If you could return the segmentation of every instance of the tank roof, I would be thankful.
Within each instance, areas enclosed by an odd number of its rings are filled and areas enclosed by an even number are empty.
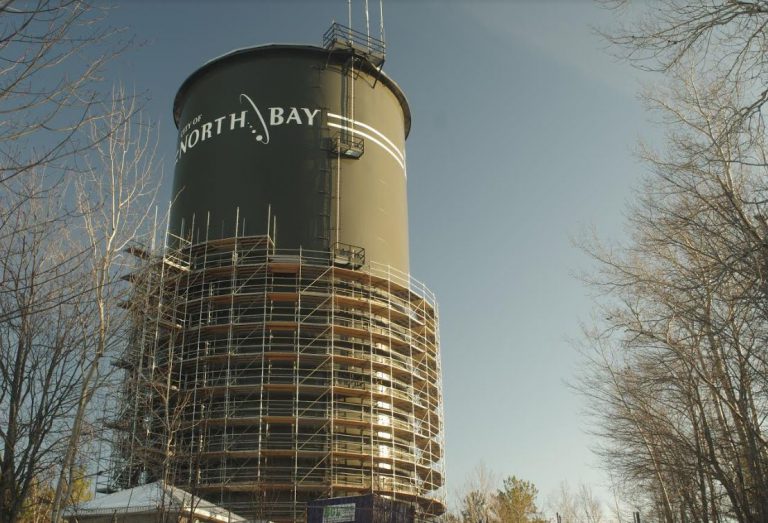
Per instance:
[[[404,93],[397,83],[369,61],[365,55],[352,49],[328,49],[314,45],[302,44],[281,44],[272,43],[262,45],[240,48],[231,51],[207,61],[186,78],[178,90],[174,99],[173,108],[174,123],[178,128],[183,102],[188,90],[197,79],[214,68],[231,60],[249,54],[310,53],[326,55],[328,60],[340,61],[340,57],[349,55],[353,53],[362,59],[369,74],[377,75],[379,80],[391,90],[400,103],[404,117],[405,138],[409,135],[411,124],[411,115],[410,108]]]

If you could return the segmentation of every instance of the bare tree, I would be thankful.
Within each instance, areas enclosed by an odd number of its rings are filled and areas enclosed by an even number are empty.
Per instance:
[[[459,496],[459,516],[462,522],[491,522],[494,516],[494,508],[495,502],[494,497],[497,480],[494,475],[484,464],[480,464],[473,471],[467,481],[462,492]]]
[[[716,115],[717,125],[710,130],[711,140],[698,141],[696,154],[702,160],[717,159],[724,150],[730,151],[728,161],[733,165],[743,163],[749,166],[767,166],[761,141],[765,131],[764,106],[768,98],[768,0],[719,0],[707,1],[661,0],[651,3],[632,0],[596,0],[619,11],[616,26],[603,32],[614,53],[640,69],[663,74],[662,78],[678,83],[681,71],[686,70],[689,80],[697,84],[699,103],[706,105],[711,115]],[[746,154],[732,150],[734,140],[742,140],[745,147],[755,139],[754,147]],[[671,110],[665,123],[685,127],[693,122],[677,121],[678,116]]]
[[[26,188],[35,187],[36,193],[26,195],[34,199],[61,198],[66,186],[81,172],[80,156],[109,135],[110,129],[97,136],[88,133],[91,122],[104,116],[100,109],[104,107],[100,102],[106,97],[100,91],[101,70],[106,62],[126,46],[117,42],[114,31],[100,23],[104,12],[81,0],[0,0],[0,146],[0,198],[15,202],[15,206],[6,206],[0,216],[0,241],[9,240],[19,230],[7,230],[20,225],[14,216],[28,202],[20,199],[16,179],[28,176],[37,180],[44,177],[45,183],[31,182]],[[60,214],[45,216],[48,221],[72,217],[73,208],[55,202],[48,210],[56,208]],[[19,311],[6,310],[0,321],[13,318]],[[55,307],[57,303],[39,304],[38,308]],[[4,280],[0,279],[0,293],[6,292]],[[32,228],[38,224],[25,224]]]
[[[556,516],[560,517],[557,521],[561,521],[565,523],[571,523],[579,520],[578,515],[578,506],[574,495],[570,487],[566,481],[560,483],[557,491],[548,497],[547,504],[550,512],[554,512]]]
[[[89,405],[97,392],[107,383],[113,369],[104,358],[110,355],[116,357],[125,341],[129,315],[121,305],[129,296],[124,277],[129,269],[123,259],[130,243],[147,232],[148,220],[157,188],[154,161],[157,141],[149,123],[144,121],[137,108],[135,96],[127,96],[122,88],[114,90],[113,104],[103,112],[107,115],[91,123],[91,136],[96,146],[83,159],[88,168],[75,181],[78,214],[86,253],[84,291],[81,297],[93,310],[90,321],[83,322],[82,350],[84,363],[77,409],[74,415],[68,446],[63,458],[53,504],[53,521],[59,520],[63,500],[68,498],[67,486],[71,485],[79,447]]]
[[[80,131],[99,114],[92,111],[103,100],[98,87],[102,66],[123,47],[115,44],[114,31],[97,22],[104,14],[83,0],[1,0],[0,8],[0,93],[0,191],[7,180],[45,167],[47,176],[55,177],[70,173],[75,169],[74,158],[92,145],[92,140]]]
[[[39,475],[58,471],[52,505],[55,522],[76,483],[85,428],[99,422],[89,410],[90,402],[107,383],[111,369],[105,358],[114,354],[124,340],[126,312],[119,307],[127,293],[121,256],[128,242],[143,228],[155,189],[151,186],[154,143],[153,136],[120,91],[116,93],[118,107],[110,108],[111,119],[94,121],[94,134],[103,132],[96,126],[110,126],[108,140],[102,140],[91,156],[81,156],[81,160],[93,160],[75,184],[52,183],[45,173],[31,173],[5,182],[6,196],[0,204],[0,214],[7,217],[0,243],[0,319],[0,448],[3,457],[0,466],[0,521],[15,521]],[[66,209],[63,202],[71,200],[69,188],[76,190],[76,208]]]
[[[593,401],[596,432],[602,439],[601,455],[634,505],[662,521],[765,521],[768,517],[768,440],[763,421],[768,413],[767,320],[768,225],[766,221],[766,125],[762,109],[767,99],[768,2],[761,0],[697,2],[666,0],[641,4],[622,19],[627,23],[606,35],[616,51],[641,68],[663,72],[665,84],[656,85],[646,98],[661,114],[668,131],[665,152],[641,151],[650,171],[629,218],[631,236],[627,244],[604,247],[593,241],[587,248],[602,268],[591,281],[600,297],[599,320],[588,330],[587,369],[581,388]],[[628,0],[605,2],[622,9],[636,4]]]
[[[589,486],[583,483],[579,485],[578,489],[574,492],[566,481],[560,483],[558,490],[554,494],[550,496],[547,503],[550,511],[559,517],[558,522],[567,523],[599,523],[604,521],[604,516],[601,503],[595,496]]]
[[[60,194],[59,188],[44,188],[45,176],[31,173],[0,201],[0,207],[5,214],[12,209],[0,247],[0,273],[3,277],[0,297],[0,392],[0,522],[12,522],[16,520],[37,477],[55,468],[68,436],[65,420],[76,409],[82,353],[76,348],[82,343],[78,305],[72,297],[78,295],[79,271],[84,256],[72,247],[53,194]]]
[[[768,99],[768,63],[765,58],[768,47],[766,28],[768,21],[768,2],[764,0],[715,0],[709,1],[659,0],[652,3],[629,0],[600,0],[603,4],[615,9],[629,11],[618,17],[619,25],[603,33],[618,54],[642,69],[664,72],[669,72],[683,64],[695,63],[701,77],[715,77],[731,85],[742,85],[749,93],[728,123],[737,127],[757,112]]]
[[[768,516],[768,447],[762,420],[768,413],[768,389],[765,344],[768,327],[765,311],[766,237],[765,216],[764,127],[758,114],[749,125],[734,128],[730,116],[740,111],[745,93],[724,80],[701,82],[688,66],[672,69],[672,90],[657,93],[651,100],[670,124],[669,145],[665,154],[642,153],[652,171],[640,193],[630,218],[631,238],[627,245],[606,249],[593,245],[587,249],[601,265],[601,273],[590,282],[603,294],[600,323],[589,334],[589,370],[581,387],[591,399],[603,444],[601,452],[607,466],[620,472],[625,483],[642,492],[646,508],[665,521],[717,521],[726,516],[742,521],[765,521]]]
[[[4,456],[0,471],[0,521],[14,521],[37,474],[56,472],[53,519],[58,521],[61,507],[70,499],[85,434],[95,432],[90,403],[105,383],[110,371],[105,359],[122,339],[124,312],[116,308],[126,289],[120,280],[123,248],[143,225],[153,192],[150,182],[155,145],[146,124],[138,119],[136,98],[116,89],[111,98],[101,91],[102,66],[125,47],[102,21],[104,10],[82,0],[4,0],[0,2],[0,252],[4,257],[0,273],[0,326],[2,330],[0,387],[0,449]]]
[[[577,504],[579,512],[581,515],[581,520],[587,523],[601,523],[604,519],[603,511],[601,503],[594,494],[590,486],[585,483],[580,484],[576,495],[577,497]]]

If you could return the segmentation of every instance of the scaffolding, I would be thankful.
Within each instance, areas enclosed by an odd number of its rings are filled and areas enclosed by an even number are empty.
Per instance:
[[[444,512],[443,427],[437,305],[433,294],[420,283],[390,267],[364,261],[364,251],[338,247],[327,251],[279,250],[267,234],[194,242],[177,239],[160,254],[133,247],[140,266],[131,276],[134,290],[130,305],[134,320],[133,337],[118,364],[124,369],[123,398],[114,426],[118,433],[112,489],[122,489],[161,479],[247,517],[280,521],[302,521],[308,500],[373,492],[412,503],[421,518],[428,519]]]

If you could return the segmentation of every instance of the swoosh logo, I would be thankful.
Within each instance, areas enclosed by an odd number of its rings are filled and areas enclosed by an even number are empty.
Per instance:
[[[263,117],[260,111],[254,102],[248,95],[241,93],[240,96],[240,102],[243,103],[244,98],[251,106],[261,124],[261,129],[254,129],[250,123],[249,126],[251,129],[251,133],[256,135],[255,140],[260,143],[264,144],[268,144],[270,140],[269,130]]]

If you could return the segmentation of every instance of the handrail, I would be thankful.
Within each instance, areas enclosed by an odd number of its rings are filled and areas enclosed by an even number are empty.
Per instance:
[[[205,269],[222,268],[234,266],[243,267],[257,267],[265,264],[276,263],[293,263],[312,268],[325,269],[332,263],[333,255],[332,250],[284,249],[278,249],[269,253],[263,251],[258,255],[240,257],[234,262],[232,255],[233,250],[221,252],[215,255],[208,255],[205,259],[204,266],[190,263],[190,271],[193,272]],[[423,299],[433,308],[436,304],[435,295],[424,284],[407,273],[389,265],[374,261],[366,261],[365,265],[353,272],[360,274],[380,278],[414,294]],[[182,249],[185,254],[177,254],[169,249],[164,258],[173,260],[182,259],[189,255],[186,251],[199,250],[202,244],[194,244]]]
[[[362,48],[371,54],[380,58],[384,57],[386,53],[386,45],[384,41],[336,22],[335,21],[323,35],[323,47],[330,49],[339,44],[354,48]]]

